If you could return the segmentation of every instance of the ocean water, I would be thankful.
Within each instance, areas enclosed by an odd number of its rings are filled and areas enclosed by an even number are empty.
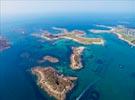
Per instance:
[[[6,21],[2,20],[1,25],[1,35],[5,37],[9,40],[12,47],[0,53],[0,100],[54,100],[54,98],[49,96],[38,87],[36,83],[36,77],[31,74],[30,69],[36,66],[44,66],[42,67],[52,66],[53,67],[65,75],[74,76],[78,77],[78,81],[77,79],[75,88],[67,94],[67,100],[113,100],[135,100],[135,47],[132,47],[125,42],[119,39],[113,34],[94,34],[87,31],[94,28],[99,29],[105,29],[103,28],[96,27],[96,24],[111,25],[117,25],[121,24],[130,27],[135,28],[135,17],[132,15],[86,15],[85,14],[81,15],[69,15],[45,16],[27,17],[29,18],[20,17],[13,20]],[[86,32],[87,37],[102,37],[105,41],[105,46],[97,45],[82,45],[73,41],[64,39],[55,41],[48,41],[38,38],[32,36],[31,34],[35,33],[39,33],[43,30],[48,30],[54,34],[59,32],[52,30],[53,26],[66,28],[69,30],[78,29],[82,30]],[[73,71],[70,67],[70,61],[71,47],[74,46],[86,46],[82,56],[82,60],[84,68],[78,71]],[[44,63],[37,63],[44,55],[51,55],[59,58],[60,62],[56,64],[52,64],[48,62]],[[24,34],[20,33],[24,30]]]

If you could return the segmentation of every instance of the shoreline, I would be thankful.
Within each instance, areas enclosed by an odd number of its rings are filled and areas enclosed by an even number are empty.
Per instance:
[[[10,48],[11,46],[11,44],[7,39],[0,35],[0,52],[4,51],[5,50]]]

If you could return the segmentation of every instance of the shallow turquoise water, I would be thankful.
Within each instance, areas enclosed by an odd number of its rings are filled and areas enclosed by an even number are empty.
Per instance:
[[[76,83],[76,87],[68,94],[67,99],[70,100],[75,100],[91,83],[90,91],[95,91],[100,97],[93,100],[135,100],[135,75],[132,74],[135,73],[135,48],[133,48],[123,41],[118,39],[115,35],[111,34],[102,34],[96,35],[89,32],[88,33],[88,29],[95,28],[99,28],[95,26],[96,24],[115,25],[120,24],[120,22],[125,21],[130,22],[125,26],[134,27],[135,29],[135,23],[133,23],[134,17],[132,16],[128,19],[124,16],[115,16],[111,17],[103,15],[101,19],[98,15],[93,16],[89,15],[90,16],[80,16],[82,15],[74,16],[61,16],[45,17],[34,19],[36,18],[21,20],[20,21],[19,17],[17,21],[5,22],[2,23],[2,35],[8,38],[12,45],[11,48],[0,53],[0,100],[49,100],[53,99],[41,90],[40,90],[36,84],[35,77],[30,73],[30,69],[35,66],[40,66],[38,65],[47,66],[52,66],[58,70],[66,75],[77,76],[78,80]],[[81,29],[87,32],[87,37],[100,37],[104,38],[106,42],[104,46],[96,45],[91,45],[85,46],[72,41],[68,40],[61,40],[49,42],[45,40],[42,40],[38,38],[31,36],[31,34],[36,32],[40,32],[39,30],[43,29],[47,29],[55,34],[58,31],[54,31],[50,28],[54,26],[59,27],[64,27],[70,30],[77,29]],[[72,71],[69,66],[70,62],[69,58],[71,53],[71,46],[83,46],[87,47],[86,48],[83,53],[82,57],[84,68],[78,71]],[[37,61],[45,55],[52,55],[58,57],[61,61],[57,64],[45,63],[41,64]],[[91,97],[88,96],[91,92],[88,91],[86,96],[83,97],[82,100],[90,100]],[[20,34],[19,29],[25,30],[26,34]],[[29,57],[22,56],[20,55],[25,53]],[[98,81],[95,83],[96,79]]]

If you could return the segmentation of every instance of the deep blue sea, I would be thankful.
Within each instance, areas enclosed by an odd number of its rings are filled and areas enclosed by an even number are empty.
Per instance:
[[[1,20],[1,35],[7,38],[11,44],[11,48],[5,50],[0,53],[0,100],[54,100],[54,98],[50,97],[37,86],[36,81],[36,77],[33,76],[30,71],[31,68],[37,66],[44,66],[42,67],[52,66],[53,67],[65,75],[74,76],[78,77],[75,88],[67,94],[67,100],[76,100],[82,94],[81,98],[78,100],[135,100],[135,47],[130,46],[125,42],[117,38],[117,36],[113,34],[109,34],[105,33],[101,34],[94,34],[87,31],[90,29],[105,29],[95,26],[98,24],[113,26],[118,25],[126,25],[124,26],[135,28],[135,15],[129,14],[73,14],[71,15],[65,14],[61,15],[52,15],[48,16],[44,15],[40,16],[29,16],[12,18],[6,19],[6,18]],[[97,45],[82,45],[73,41],[64,39],[55,41],[49,41],[32,36],[31,34],[36,33],[41,33],[42,30],[48,30],[54,34],[59,32],[51,29],[55,26],[56,27],[68,28],[66,29],[71,30],[77,29],[82,30],[86,32],[87,37],[102,37],[105,41],[105,46]],[[71,47],[74,46],[84,46],[86,47],[82,55],[82,59],[84,67],[78,71],[73,71],[70,67],[70,61]],[[51,55],[59,58],[60,62],[56,64],[52,64],[48,62],[41,64],[37,62],[45,55]],[[85,92],[83,95],[83,90]],[[24,34],[21,33],[24,32]]]

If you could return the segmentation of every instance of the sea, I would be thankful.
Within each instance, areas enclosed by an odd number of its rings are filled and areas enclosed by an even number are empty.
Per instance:
[[[54,68],[58,71],[66,76],[74,76],[79,78],[75,83],[75,87],[67,94],[66,100],[135,100],[135,48],[127,43],[121,40],[114,34],[110,33],[94,34],[89,31],[91,29],[108,29],[104,27],[99,27],[95,25],[104,25],[111,26],[124,25],[130,28],[135,28],[135,15],[131,14],[93,14],[82,13],[77,14],[73,14],[69,14],[35,15],[12,17],[8,16],[1,19],[1,30],[0,34],[4,37],[10,42],[11,46],[10,48],[0,52],[0,100],[56,100],[51,96],[50,96],[40,88],[37,84],[37,77],[31,73],[31,68],[38,66],[46,67],[50,66]],[[56,40],[52,41],[48,41],[34,36],[31,34],[39,34],[46,30],[47,30],[53,34],[58,34],[60,31],[53,30],[52,27],[56,27],[65,28],[71,31],[75,29],[82,30],[86,32],[86,37],[95,37],[102,38],[106,41],[104,45],[96,45],[92,44],[90,45],[86,45],[80,44],[71,40],[63,39]],[[83,68],[75,71],[70,68],[70,56],[72,52],[71,47],[78,47],[84,45],[85,49],[82,54],[82,58]],[[48,62],[40,63],[38,62],[46,55],[57,57],[59,59],[59,63],[53,64]]]

